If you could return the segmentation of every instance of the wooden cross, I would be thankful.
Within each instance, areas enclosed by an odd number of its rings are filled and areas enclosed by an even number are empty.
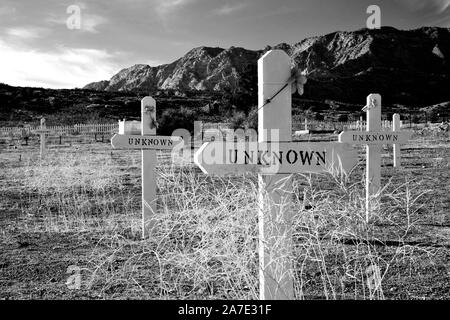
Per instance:
[[[179,137],[171,136],[156,136],[157,121],[156,120],[156,101],[151,97],[144,97],[141,102],[141,135],[125,135],[117,134],[112,137],[111,144],[113,148],[136,149],[141,149],[142,167],[142,237],[146,238],[155,231],[155,219],[152,218],[156,213],[157,209],[156,202],[156,184],[155,169],[157,161],[156,150],[171,150],[184,141]]]
[[[39,130],[35,130],[35,134],[36,133],[40,135],[40,157],[41,161],[45,156],[46,146],[46,134],[50,133],[50,129],[49,131],[46,127],[46,122],[45,118],[41,118],[40,123],[40,128]]]
[[[294,295],[291,254],[292,248],[292,212],[290,208],[292,201],[292,184],[289,174],[299,172],[325,172],[331,170],[350,170],[357,162],[357,152],[349,145],[338,143],[312,143],[292,142],[291,86],[286,86],[291,77],[291,62],[289,56],[282,50],[271,50],[258,60],[258,84],[259,88],[258,99],[258,142],[238,143],[217,141],[203,144],[194,156],[194,162],[206,173],[221,175],[235,173],[253,172],[258,173],[259,194],[258,199],[260,300],[293,299]],[[304,90],[298,87],[300,93]]]
[[[339,136],[339,142],[343,142],[361,145],[366,145],[366,157],[367,161],[366,166],[366,222],[369,222],[370,212],[376,209],[376,197],[381,187],[381,145],[386,144],[394,144],[394,166],[400,166],[400,153],[399,144],[407,141],[411,136],[413,132],[399,132],[399,115],[394,115],[394,124],[393,131],[381,131],[381,96],[378,94],[372,94],[367,97],[367,105],[363,108],[367,113],[367,131],[348,131],[342,132]]]

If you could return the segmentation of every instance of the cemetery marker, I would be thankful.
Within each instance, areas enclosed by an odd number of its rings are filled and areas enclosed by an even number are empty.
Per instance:
[[[399,165],[400,161],[399,149],[398,145],[407,141],[411,136],[412,132],[399,132],[400,126],[399,116],[394,116],[394,123],[393,131],[381,131],[381,96],[378,94],[372,94],[367,97],[367,103],[363,110],[367,111],[367,131],[350,131],[342,132],[339,136],[339,142],[355,144],[361,144],[366,145],[366,157],[367,161],[366,166],[366,222],[369,222],[370,212],[376,208],[373,202],[377,201],[375,198],[381,187],[381,145],[386,144],[394,144],[394,166]]]
[[[258,60],[258,143],[250,142],[215,141],[203,144],[194,156],[194,161],[204,173],[223,175],[227,174],[251,172],[258,173],[258,183],[259,187],[258,200],[260,300],[283,299],[294,299],[294,292],[291,255],[292,251],[292,183],[290,174],[298,172],[323,172],[336,169],[349,171],[357,162],[357,152],[349,145],[338,143],[314,143],[292,142],[291,86],[286,85],[291,77],[291,62],[289,56],[282,50],[271,50]]]
[[[151,217],[156,213],[156,183],[155,170],[157,158],[156,151],[152,150],[141,150],[142,162],[141,164],[142,168],[142,237],[145,238],[150,234],[154,226],[154,222]],[[149,135],[156,135],[156,101],[151,97],[144,97],[141,102],[141,132],[142,136]]]
[[[292,211],[290,207],[292,203],[292,182],[288,175],[283,174],[269,175],[258,174],[259,193],[258,197],[259,207],[258,214],[259,236],[259,266],[260,300],[285,299],[294,299],[294,294],[291,254],[292,246]],[[270,50],[258,60],[258,142],[277,141],[291,141],[292,129],[292,114],[291,110],[292,86],[285,86],[291,75],[291,64],[290,57],[282,50]],[[266,101],[279,92],[268,104]],[[285,90],[279,91],[284,86]]]
[[[50,130],[46,129],[46,122],[45,118],[42,118],[40,121],[40,129],[34,132],[40,135],[40,157],[41,161],[43,159],[45,155],[46,143],[46,134],[50,133]]]
[[[141,101],[141,136],[137,135],[129,135],[115,134],[111,140],[111,144],[113,148],[135,149],[141,149],[142,165],[142,237],[146,238],[154,231],[155,225],[155,221],[153,217],[156,212],[156,184],[155,169],[157,158],[156,150],[171,150],[182,141],[181,137],[167,136],[156,136],[156,130],[157,126],[156,117],[156,101],[151,97],[144,97]]]

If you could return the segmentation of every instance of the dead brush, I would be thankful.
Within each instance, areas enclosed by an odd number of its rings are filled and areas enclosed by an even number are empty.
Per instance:
[[[257,298],[257,238],[256,191],[251,181],[242,179],[213,179],[199,176],[190,169],[165,168],[158,181],[161,198],[161,210],[156,217],[158,227],[149,239],[141,242],[142,251],[131,256],[127,261],[134,271],[129,272],[126,277],[136,283],[136,287],[149,289],[160,298],[222,298],[253,299]],[[124,274],[120,272],[109,285],[115,281],[120,282]],[[117,243],[117,248],[126,249],[123,244]],[[144,276],[141,270],[146,270],[150,273]],[[158,289],[156,293],[149,287]],[[214,188],[210,187],[214,182]]]
[[[191,168],[171,166],[159,174],[158,185],[161,195],[160,212],[155,217],[158,227],[150,239],[138,243],[116,235],[111,243],[116,256],[127,256],[126,252],[131,245],[137,251],[122,263],[122,267],[112,270],[105,267],[107,259],[96,257],[96,283],[106,289],[126,283],[147,297],[151,296],[163,299],[212,298],[237,299],[257,299],[259,295],[258,259],[257,200],[258,188],[255,176],[226,178],[220,179],[199,175]],[[363,181],[351,183],[328,175],[295,175],[294,180],[294,195],[292,235],[293,249],[288,255],[293,261],[291,272],[295,279],[296,297],[300,299],[320,298],[331,299],[385,299],[383,283],[395,275],[390,273],[392,266],[412,256],[415,247],[408,244],[409,232],[416,221],[418,201],[423,193],[415,182],[408,181],[403,185],[390,190],[391,183],[381,191],[380,198],[392,198],[400,204],[409,203],[409,208],[406,212],[387,204],[381,204],[368,225],[365,220],[365,196],[363,192]],[[281,237],[274,241],[275,246],[280,246],[289,239]],[[395,225],[395,234],[385,228],[394,224],[401,224],[403,229]],[[386,243],[392,237],[398,240],[398,245],[392,246]],[[311,209],[305,210],[304,203],[307,199]],[[328,190],[323,190],[323,183],[328,184]]]
[[[104,230],[107,224],[114,220],[129,220],[130,214],[135,212],[129,191],[123,188],[121,176],[112,164],[110,159],[101,153],[78,156],[74,157],[66,153],[57,153],[36,164],[31,157],[20,170],[16,170],[14,174],[16,180],[20,181],[22,196],[27,199],[27,205],[22,207],[22,211],[27,218],[25,221],[27,230],[41,231],[64,232],[77,230],[81,231]]]
[[[412,258],[411,249],[417,246],[408,244],[408,238],[417,220],[417,213],[423,206],[419,201],[428,191],[420,189],[420,182],[408,181],[394,188],[389,182],[376,198],[383,200],[377,204],[379,209],[373,212],[369,224],[365,220],[365,206],[364,181],[351,184],[341,180],[327,179],[328,183],[335,182],[330,191],[317,190],[317,181],[321,177],[303,175],[302,181],[306,181],[306,185],[297,184],[297,195],[305,195],[296,202],[300,204],[294,222],[294,256],[297,279],[296,293],[299,298],[307,298],[324,297],[328,299],[385,299],[383,284],[387,278],[393,276],[390,272],[392,265],[407,258],[406,251]],[[309,210],[305,210],[302,203],[307,200],[311,205]]]
[[[216,178],[202,175],[191,166],[162,165],[158,167],[159,210],[155,216],[157,228],[150,238],[144,241],[140,240],[140,193],[126,187],[121,169],[138,170],[138,155],[127,154],[127,160],[134,159],[131,166],[120,166],[107,153],[74,157],[62,154],[41,165],[26,163],[24,169],[15,171],[15,178],[22,183],[25,196],[29,197],[28,206],[22,208],[24,215],[29,217],[23,227],[26,231],[95,232],[100,234],[87,265],[83,266],[89,289],[101,298],[218,299],[259,299],[258,231],[258,184],[255,176]],[[294,261],[289,271],[295,279],[295,293],[297,299],[387,299],[386,287],[397,275],[399,267],[408,265],[411,273],[416,269],[418,251],[429,262],[438,251],[411,242],[410,238],[420,221],[420,215],[425,208],[422,198],[428,191],[422,189],[420,181],[405,181],[402,185],[387,184],[380,194],[379,210],[374,212],[369,224],[365,220],[364,182],[342,176],[322,175],[293,175],[292,232],[273,240],[276,248],[290,241],[294,249],[284,254]],[[135,178],[129,177],[133,183],[139,185],[138,171]],[[274,261],[275,269],[283,261]]]

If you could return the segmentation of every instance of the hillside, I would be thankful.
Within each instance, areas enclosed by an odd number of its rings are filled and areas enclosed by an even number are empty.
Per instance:
[[[112,122],[125,118],[130,120],[135,119],[140,119],[140,100],[147,94],[132,92],[116,92],[74,89],[65,89],[61,90],[11,86],[4,84],[0,84],[0,126],[13,126],[29,124],[37,125],[41,117],[46,117],[48,125],[70,125],[78,123],[93,123]],[[218,95],[187,94],[183,97],[177,97],[173,92],[167,91],[156,92],[158,121],[162,130],[169,131],[178,126],[193,125],[196,116],[214,121],[214,115],[202,114],[201,108],[215,99],[219,99]]]
[[[259,56],[259,52],[255,52],[241,48],[233,48],[228,49],[200,47],[188,52],[185,56],[170,64],[163,65],[156,67],[151,67],[147,65],[136,65],[122,70],[111,78],[109,81],[103,81],[87,85],[84,89],[91,89],[111,91],[150,91],[170,89],[181,91],[189,90],[210,91],[221,91],[225,89],[237,90],[241,89],[248,89],[253,85],[249,82],[255,80],[256,66],[256,62]]]
[[[368,93],[377,92],[383,95],[385,102],[412,105],[429,105],[450,100],[448,88],[450,84],[450,28],[426,27],[405,32],[388,26],[378,30],[363,29],[351,32],[336,32],[326,35],[309,38],[292,45],[283,43],[273,47],[287,52],[292,58],[296,66],[306,73],[309,79],[304,98],[320,100],[327,99],[356,103],[362,103]],[[184,56],[170,64],[153,67],[146,65],[136,65],[122,70],[108,81],[104,81],[88,84],[85,89],[113,91],[138,91],[153,92],[160,89],[211,91],[240,91],[254,95],[257,81],[256,64],[259,57],[271,47],[256,51],[232,47],[228,49],[200,47],[190,51]]]
[[[383,113],[401,112],[404,117],[438,119],[448,117],[450,74],[450,29],[436,28],[423,28],[407,32],[386,27],[379,30],[364,29],[352,32],[336,32],[323,36],[309,38],[292,45],[283,43],[256,51],[233,47],[227,49],[202,47],[195,48],[173,63],[159,66],[137,65],[122,70],[110,79],[90,84],[83,89],[65,89],[61,90],[15,87],[0,83],[0,126],[28,123],[38,123],[40,117],[45,116],[50,123],[61,124],[113,121],[124,118],[140,119],[140,98],[152,94],[158,101],[157,110],[162,129],[170,133],[171,128],[192,126],[194,120],[215,121],[228,121],[242,111],[239,117],[244,120],[257,105],[257,59],[269,49],[281,49],[287,52],[298,67],[308,75],[304,96],[293,95],[293,114],[300,118],[307,116],[314,119],[358,119],[367,94],[376,92],[383,96]]]

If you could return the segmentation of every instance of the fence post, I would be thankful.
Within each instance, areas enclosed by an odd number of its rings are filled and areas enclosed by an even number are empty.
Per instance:
[[[294,299],[294,292],[291,261],[292,239],[292,224],[291,207],[292,187],[290,176],[285,174],[266,175],[258,174],[259,190],[259,209],[258,213],[259,237],[260,300]],[[258,142],[277,141],[291,141],[292,130],[291,107],[291,85],[287,85],[277,96],[263,107],[266,102],[288,82],[291,74],[291,62],[289,56],[282,50],[271,50],[258,60]]]

